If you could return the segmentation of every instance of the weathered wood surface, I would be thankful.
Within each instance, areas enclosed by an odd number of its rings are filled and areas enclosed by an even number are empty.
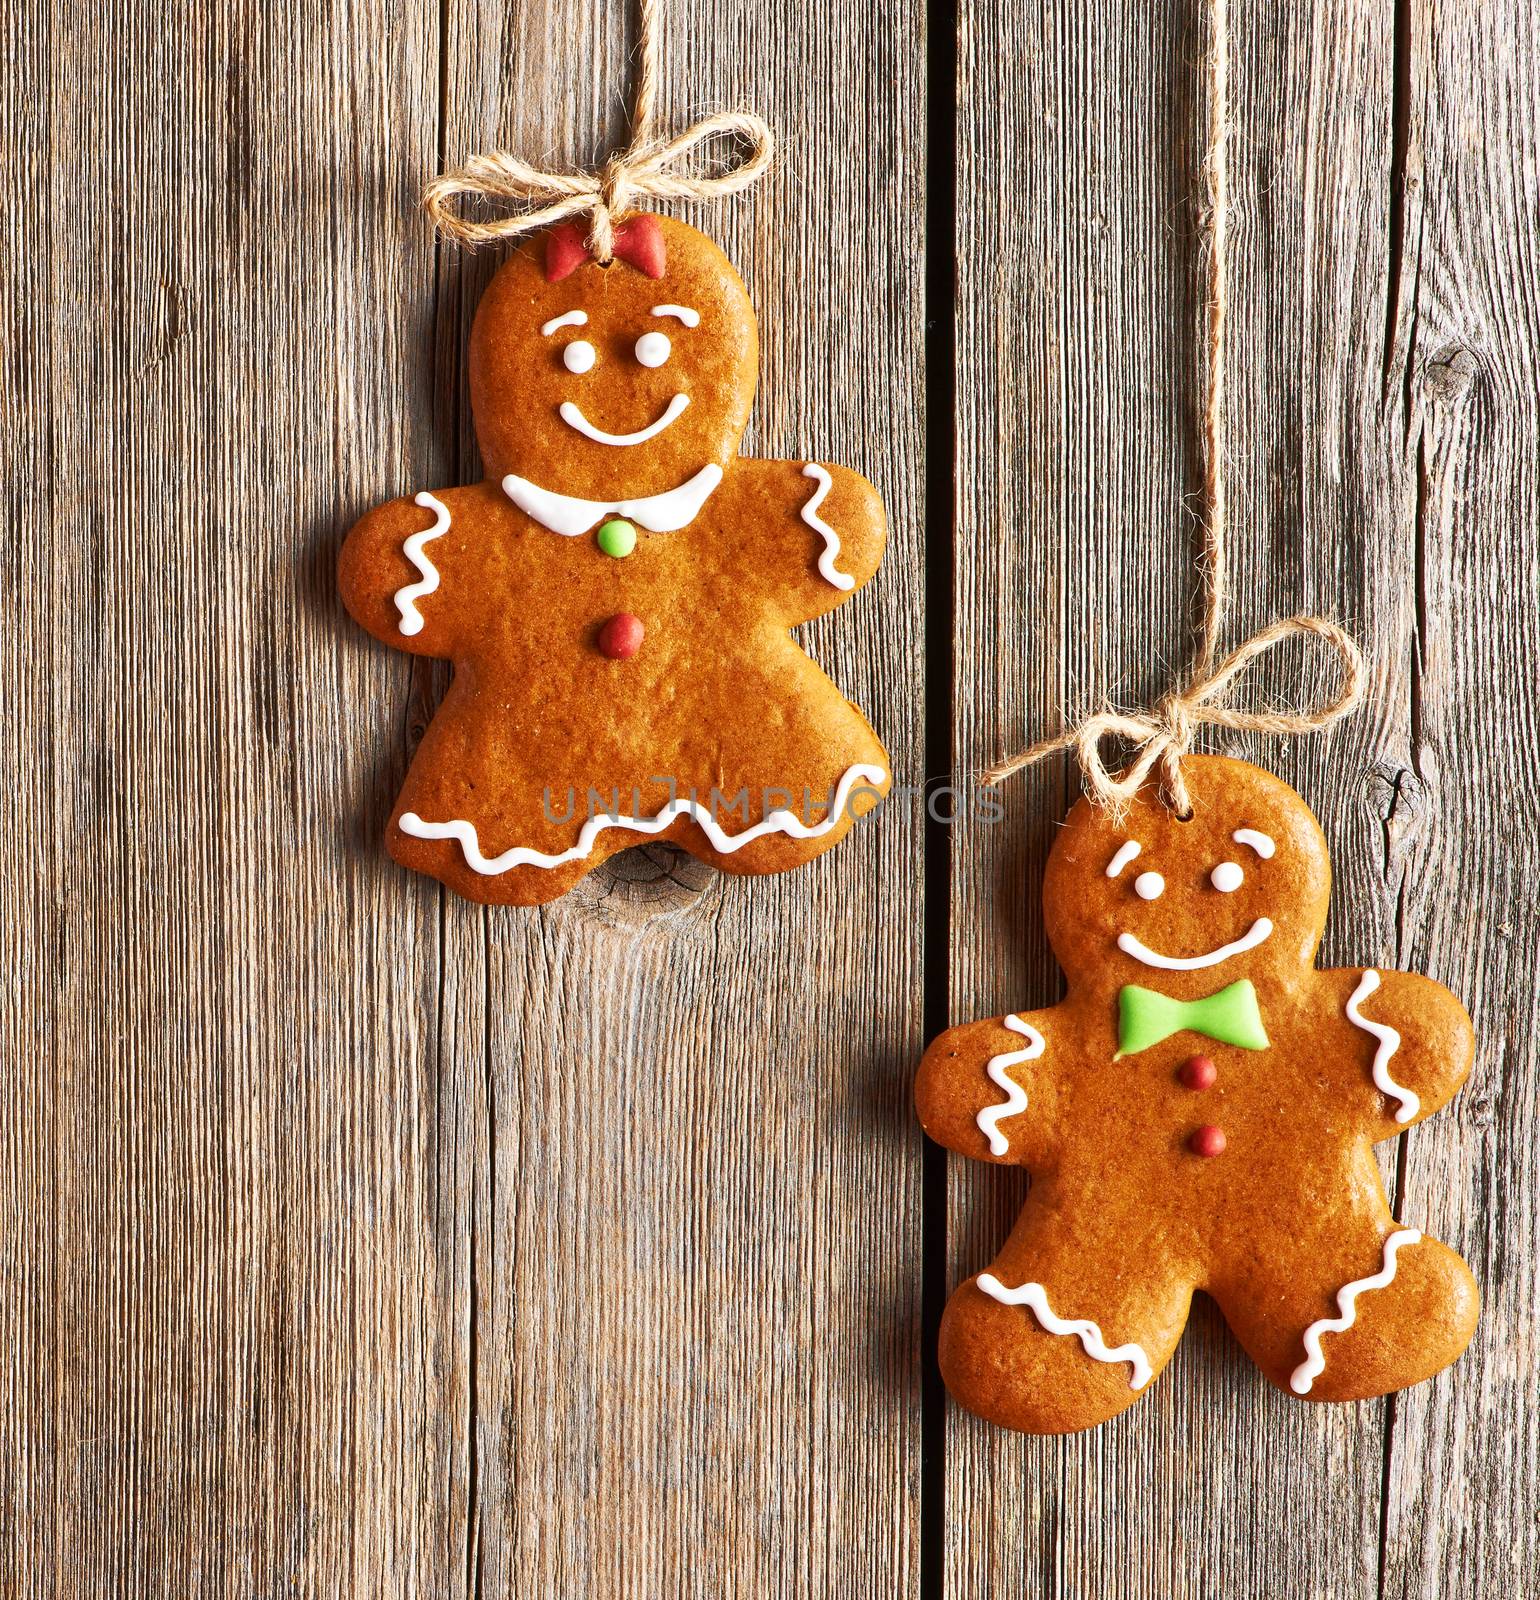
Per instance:
[[[492,263],[436,250],[414,195],[441,162],[499,142],[562,162],[592,158],[620,131],[632,18],[608,3],[231,4],[7,9],[6,150],[26,202],[7,208],[4,384],[11,526],[5,1032],[0,1394],[0,1591],[26,1596],[906,1594],[917,1584],[920,1138],[908,1110],[909,1067],[920,1046],[918,819],[899,806],[807,871],[774,883],[719,878],[654,851],[539,914],[480,911],[391,866],[379,837],[413,739],[441,682],[371,644],[339,610],[332,566],[347,525],[381,498],[477,476],[462,386],[467,317]],[[868,2],[809,11],[683,0],[666,6],[664,116],[749,102],[786,135],[786,161],[752,199],[702,215],[748,278],[764,322],[764,384],[749,449],[850,462],[878,481],[895,513],[888,563],[876,584],[807,637],[913,777],[920,729],[921,261],[906,216],[924,200],[912,108],[924,104],[918,11]]]
[[[561,161],[592,158],[617,136],[628,43],[619,8],[586,0],[97,7],[8,8],[0,143],[27,203],[6,211],[1,392],[11,551],[0,1191],[0,1594],[925,1596],[1510,1595],[1540,1565],[1535,990],[1540,846],[1530,766],[1537,722],[1540,289],[1536,22],[1525,5],[1235,7],[1237,636],[1283,611],[1319,605],[1354,621],[1376,664],[1370,706],[1323,742],[1243,748],[1292,777],[1323,817],[1339,875],[1326,956],[1428,970],[1471,1001],[1483,1047],[1457,1104],[1386,1153],[1398,1208],[1466,1253],[1487,1292],[1485,1323],[1460,1367],[1392,1404],[1305,1409],[1265,1389],[1213,1314],[1199,1315],[1167,1380],[1126,1418],[1079,1440],[1024,1442],[951,1412],[937,1451],[921,1455],[921,1145],[906,1108],[923,995],[918,812],[897,804],[807,872],[748,884],[644,852],[542,913],[483,912],[392,868],[378,846],[393,791],[443,678],[372,646],[338,610],[331,569],[340,535],[376,499],[477,474],[462,379],[467,320],[494,262],[436,249],[413,204],[425,175],[492,140]],[[968,0],[960,8],[955,755],[966,772],[1106,690],[1142,697],[1183,654],[1194,443],[1199,12],[1112,1],[1056,9]],[[880,580],[807,639],[883,732],[907,782],[921,776],[922,538],[923,7],[670,0],[664,113],[752,103],[788,138],[785,166],[753,199],[703,215],[748,278],[764,323],[765,372],[749,449],[850,461],[883,487],[895,532]],[[959,1018],[1054,997],[1035,894],[1071,779],[1055,767],[1012,787],[1004,826],[953,829],[951,1006]],[[975,1268],[1015,1215],[1020,1178],[949,1165],[948,1271]]]
[[[1532,767],[1540,629],[1536,558],[1540,423],[1535,17],[1530,7],[1324,4],[1233,6],[1235,272],[1232,362],[1237,591],[1231,641],[1277,615],[1318,607],[1353,621],[1375,665],[1369,705],[1325,740],[1231,746],[1289,775],[1321,815],[1338,869],[1327,961],[1378,960],[1431,972],[1469,1000],[1482,1045],[1473,1081],[1451,1109],[1386,1150],[1391,1193],[1401,1213],[1460,1248],[1485,1286],[1485,1319],[1458,1367],[1394,1402],[1307,1409],[1263,1386],[1211,1307],[1201,1309],[1168,1376],[1139,1406],[1099,1432],[1061,1442],[1014,1439],[954,1412],[945,1457],[947,1593],[1095,1596],[1486,1596],[1516,1592],[1540,1570],[1536,1130],[1535,960],[1540,843]],[[1196,453],[1197,165],[1200,157],[1202,8],[1108,3],[1053,9],[979,0],[965,7],[961,48],[956,763],[976,768],[1107,692],[1139,704],[1185,657]],[[1016,784],[1004,826],[954,834],[953,1013],[960,1018],[1050,1003],[1059,983],[1037,916],[1042,864],[1070,782],[1061,765]],[[1023,1179],[951,1162],[951,1281],[986,1261],[1018,1209]],[[1262,693],[1297,685],[1299,658],[1258,675]]]

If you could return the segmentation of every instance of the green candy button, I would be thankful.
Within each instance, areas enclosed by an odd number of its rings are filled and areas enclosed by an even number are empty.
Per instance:
[[[633,525],[625,520],[613,519],[603,524],[598,531],[597,540],[600,549],[606,554],[615,558],[624,558],[633,553],[637,543],[637,533]]]

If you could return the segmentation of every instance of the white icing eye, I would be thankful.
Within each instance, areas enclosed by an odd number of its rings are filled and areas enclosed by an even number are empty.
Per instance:
[[[650,368],[657,368],[666,363],[671,352],[671,343],[667,335],[657,331],[649,331],[641,336],[636,342],[635,351],[636,358],[641,365]]]
[[[569,372],[580,375],[588,372],[594,367],[597,357],[595,347],[588,340],[578,340],[564,346],[562,354],[563,362]]]
[[[1211,874],[1211,881],[1215,889],[1223,893],[1229,893],[1238,889],[1244,880],[1244,874],[1242,868],[1234,862],[1226,861],[1216,865]]]
[[[1143,900],[1152,901],[1160,897],[1165,887],[1165,880],[1161,874],[1151,871],[1146,871],[1138,876],[1134,882],[1134,890]]]

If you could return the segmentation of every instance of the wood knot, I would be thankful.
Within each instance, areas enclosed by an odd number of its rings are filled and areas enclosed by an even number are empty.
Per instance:
[[[1457,347],[1426,363],[1422,376],[1422,385],[1424,393],[1429,402],[1452,407],[1462,401],[1468,394],[1480,372],[1480,363],[1473,352],[1463,347]]]
[[[663,914],[684,910],[698,903],[720,876],[714,869],[669,841],[651,841],[623,851],[608,859],[578,884],[571,895],[576,903],[610,921],[641,922]]]
[[[1375,763],[1368,777],[1383,838],[1386,867],[1403,862],[1427,825],[1432,806],[1430,788],[1425,779],[1410,767],[1394,760],[1386,759]]]

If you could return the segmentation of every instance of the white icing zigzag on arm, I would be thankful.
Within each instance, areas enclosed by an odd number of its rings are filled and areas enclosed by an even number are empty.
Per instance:
[[[1028,1098],[1022,1086],[1006,1074],[1008,1068],[1041,1056],[1045,1049],[1045,1040],[1038,1031],[1014,1013],[1004,1019],[1004,1028],[1027,1039],[1027,1048],[995,1055],[986,1063],[986,1071],[989,1078],[1008,1094],[1007,1100],[981,1111],[976,1118],[977,1124],[989,1141],[991,1153],[997,1157],[1008,1153],[1009,1141],[999,1130],[999,1123],[1003,1118],[1015,1116],[1027,1108]]]
[[[820,838],[845,821],[849,799],[856,784],[879,785],[887,780],[887,771],[874,765],[856,764],[842,774],[827,818],[821,823],[807,823],[790,810],[778,809],[738,834],[726,834],[708,809],[692,799],[676,799],[651,818],[639,818],[623,815],[602,815],[586,821],[575,847],[553,855],[517,845],[490,860],[482,853],[475,825],[462,819],[439,823],[425,821],[412,811],[400,816],[399,828],[410,836],[430,840],[456,839],[469,866],[479,874],[494,877],[521,865],[552,869],[587,858],[601,833],[616,828],[648,835],[660,833],[681,817],[690,816],[717,850],[727,855],[764,836],[778,833],[801,839]]]
[[[1315,1380],[1325,1369],[1325,1358],[1320,1344],[1324,1333],[1348,1331],[1356,1322],[1356,1300],[1361,1293],[1387,1287],[1396,1277],[1396,1254],[1402,1247],[1419,1242],[1423,1236],[1418,1229],[1398,1229],[1386,1239],[1383,1249],[1383,1266],[1379,1273],[1349,1283],[1339,1290],[1336,1298],[1340,1315],[1334,1318],[1321,1319],[1311,1325],[1303,1336],[1308,1359],[1291,1374],[1290,1388],[1301,1396],[1309,1393]]]
[[[803,476],[817,481],[817,487],[800,512],[801,519],[822,536],[825,548],[818,560],[819,572],[828,583],[844,592],[855,589],[855,578],[838,570],[835,563],[841,548],[840,536],[817,514],[832,485],[832,477],[823,467],[815,463],[809,463],[803,467]]]
[[[425,622],[415,602],[437,591],[440,581],[440,573],[423,551],[427,543],[442,536],[452,526],[449,508],[431,493],[424,491],[415,495],[415,504],[435,512],[435,522],[429,528],[410,537],[404,542],[403,553],[421,575],[420,581],[397,590],[394,598],[400,617],[399,632],[413,637],[422,631]]]
[[[1356,1026],[1370,1033],[1379,1041],[1372,1067],[1373,1080],[1380,1091],[1400,1102],[1394,1116],[1397,1123],[1406,1123],[1416,1116],[1420,1108],[1420,1099],[1415,1093],[1398,1084],[1389,1072],[1389,1063],[1401,1045],[1401,1035],[1394,1027],[1369,1020],[1361,1014],[1361,1002],[1379,990],[1381,979],[1378,971],[1367,969],[1347,1004],[1347,1015]]]
[[[1089,1320],[1060,1318],[1051,1310],[1043,1284],[1030,1282],[1013,1289],[1005,1287],[994,1274],[985,1272],[975,1280],[981,1290],[1002,1304],[1014,1306],[1026,1305],[1043,1328],[1051,1334],[1060,1336],[1071,1335],[1079,1339],[1087,1355],[1097,1362],[1111,1364],[1128,1362],[1132,1368],[1130,1387],[1139,1391],[1152,1380],[1152,1365],[1145,1351],[1136,1343],[1131,1342],[1109,1349],[1097,1324]]]

